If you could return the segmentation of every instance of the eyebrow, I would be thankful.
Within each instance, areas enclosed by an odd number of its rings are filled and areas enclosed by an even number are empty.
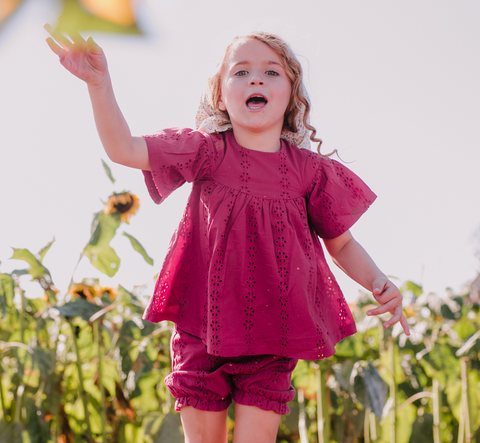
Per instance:
[[[276,61],[270,60],[269,59],[266,63],[266,64],[271,65],[277,65],[281,67],[283,67],[282,64]],[[244,60],[246,61],[240,61],[236,63],[232,66],[232,68],[241,65],[249,64],[251,62]]]

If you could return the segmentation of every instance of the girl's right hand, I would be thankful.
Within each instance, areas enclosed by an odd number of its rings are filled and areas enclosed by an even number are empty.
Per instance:
[[[58,55],[61,64],[70,72],[77,77],[84,81],[90,86],[100,86],[108,77],[108,68],[106,58],[102,49],[89,37],[86,42],[78,32],[69,34],[71,41],[58,31],[55,31],[51,25],[45,23],[44,27],[51,36],[46,39],[47,43],[54,53]]]

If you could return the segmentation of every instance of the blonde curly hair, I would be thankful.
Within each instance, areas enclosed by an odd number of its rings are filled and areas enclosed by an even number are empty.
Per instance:
[[[207,98],[212,108],[224,114],[225,118],[229,121],[228,111],[222,111],[218,108],[218,104],[221,94],[222,73],[226,63],[230,52],[238,42],[253,39],[261,42],[265,44],[275,52],[280,59],[286,74],[291,84],[291,96],[284,117],[283,129],[293,132],[297,132],[296,117],[304,108],[303,121],[304,126],[310,131],[310,141],[318,143],[317,148],[318,153],[324,157],[328,157],[336,151],[325,155],[320,153],[320,148],[323,141],[315,136],[317,132],[315,128],[307,122],[310,113],[311,107],[305,87],[303,83],[303,71],[300,63],[287,42],[277,35],[265,32],[255,31],[243,36],[237,36],[233,40],[226,48],[221,62],[216,73],[208,79],[207,92]]]

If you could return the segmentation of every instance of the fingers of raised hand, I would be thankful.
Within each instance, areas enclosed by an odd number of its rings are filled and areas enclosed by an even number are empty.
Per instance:
[[[65,55],[66,51],[63,48],[56,44],[54,40],[50,37],[49,36],[46,40],[46,41],[50,48],[56,55],[61,56]]]
[[[64,35],[57,31],[55,31],[53,27],[49,24],[45,24],[44,29],[49,33],[52,38],[47,38],[47,42],[52,49],[53,50],[52,46],[50,41],[55,41],[56,43],[55,44],[57,48],[60,46],[65,50],[68,51],[71,47],[73,43],[67,38]]]

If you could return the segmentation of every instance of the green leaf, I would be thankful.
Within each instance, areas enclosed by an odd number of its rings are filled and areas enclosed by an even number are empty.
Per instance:
[[[91,316],[103,308],[101,307],[81,299],[78,299],[73,302],[67,303],[61,306],[56,306],[55,309],[59,311],[60,315],[66,318],[79,317],[83,319],[88,322]]]
[[[105,161],[102,158],[102,163],[105,171],[108,177],[111,181],[113,184],[116,181],[111,172],[111,170]]]
[[[159,432],[154,439],[154,443],[166,442],[173,443],[183,443],[184,439],[181,426],[180,414],[176,413],[168,413],[165,417],[160,428]]]
[[[7,312],[7,308],[11,307],[13,306],[14,290],[14,282],[12,277],[8,274],[0,274],[0,309],[3,317],[5,317]]]
[[[145,309],[136,296],[130,292],[120,285],[118,288],[118,296],[121,297],[123,304],[127,306],[134,312],[138,314],[142,315]]]
[[[399,288],[402,293],[407,291],[411,291],[414,295],[416,297],[420,296],[423,292],[423,287],[411,281],[407,281]]]
[[[125,232],[122,234],[127,237],[129,239],[132,246],[134,250],[141,254],[142,256],[148,264],[153,265],[153,259],[149,256],[144,248],[140,243],[139,241],[129,234]]]
[[[92,235],[90,240],[83,252],[86,257],[88,257],[92,265],[100,271],[110,277],[114,276],[118,270],[120,264],[120,260],[115,251],[108,245],[115,235],[118,228],[121,222],[120,217],[117,213],[113,214],[104,214],[100,212],[95,215],[92,225]]]
[[[25,426],[30,438],[30,443],[48,443],[52,441],[52,436],[49,431],[49,426],[44,417],[41,410],[37,408],[33,399],[34,398],[27,398],[23,400],[28,404],[26,404],[27,420]]]
[[[51,387],[50,385],[52,381],[52,375],[55,371],[55,366],[56,360],[55,351],[36,346],[32,348],[33,352],[32,359],[34,364],[38,369],[40,373],[40,377],[44,380],[45,384],[45,389],[49,391]]]
[[[11,259],[16,259],[26,261],[30,266],[29,272],[35,280],[43,277],[46,275],[50,276],[49,272],[35,256],[27,249],[19,249],[13,248],[14,252]]]
[[[459,360],[454,353],[454,349],[450,346],[445,344],[441,344],[437,342],[432,350],[423,356],[419,362],[429,377],[438,379],[440,384],[446,387],[449,381],[458,379],[460,376],[460,364]]]
[[[17,422],[6,422],[3,418],[0,422],[0,434],[3,441],[10,443],[23,443],[22,432],[23,432],[23,428],[21,424]]]
[[[352,357],[361,358],[365,351],[363,344],[354,336],[351,336],[344,339],[338,343],[335,347],[335,355],[338,357]]]
[[[465,340],[473,335],[477,330],[477,329],[474,323],[472,323],[469,319],[465,318],[463,318],[454,325],[452,329],[456,332],[462,340]]]
[[[46,254],[49,250],[55,241],[55,238],[52,239],[52,240],[39,251],[38,254],[40,258],[40,262],[42,262]]]

